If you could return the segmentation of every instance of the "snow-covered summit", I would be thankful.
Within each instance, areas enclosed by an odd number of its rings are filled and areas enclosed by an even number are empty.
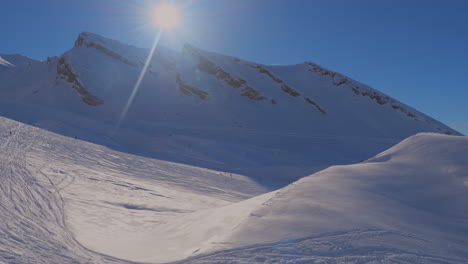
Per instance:
[[[116,124],[147,58],[149,51],[85,32],[80,34],[70,50],[61,55],[38,61],[19,56],[0,55],[0,114],[15,120],[0,117],[0,263],[131,263],[135,261],[193,263],[434,263],[465,264],[468,259],[468,211],[465,206],[468,195],[468,139],[445,125],[363,84],[311,62],[287,66],[264,65],[210,52],[188,45],[181,52],[159,47],[151,60],[145,76],[121,127],[116,130]]]
[[[269,170],[260,176],[282,175],[292,167],[299,168],[292,178],[306,175],[330,165],[351,163],[366,159],[407,137],[419,132],[432,132],[459,135],[457,131],[392,98],[350,78],[310,62],[287,66],[270,66],[206,51],[187,44],[180,52],[158,46],[124,121],[117,132],[113,132],[138,78],[148,55],[148,50],[128,45],[84,31],[77,38],[73,47],[62,55],[44,61],[12,67],[0,72],[1,94],[0,114],[21,121],[36,125],[64,135],[80,138],[129,152],[200,166],[254,175],[259,175],[259,166]],[[180,152],[192,154],[183,157]]]

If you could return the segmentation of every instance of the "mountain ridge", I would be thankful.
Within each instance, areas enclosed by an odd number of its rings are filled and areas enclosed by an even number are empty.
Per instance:
[[[407,137],[420,132],[433,132],[460,135],[460,133],[424,114],[392,98],[346,76],[310,62],[305,62],[293,65],[265,65],[203,50],[188,44],[179,52],[159,46],[149,63],[147,71],[119,129],[114,132],[147,58],[148,50],[128,45],[87,32],[79,34],[72,48],[59,56],[7,68],[0,72],[1,93],[0,114],[12,119],[35,125],[66,136],[76,137],[122,151],[187,164],[248,175],[264,182],[268,179],[283,178],[281,185],[331,165],[354,163],[367,159]],[[290,179],[284,178],[290,169],[297,170]]]
[[[310,62],[287,66],[264,65],[205,51],[188,45],[181,53],[158,47],[137,92],[133,90],[146,60],[148,51],[89,33],[81,33],[71,49],[59,56],[37,61],[16,55],[0,69],[0,208],[0,263],[133,263],[137,262],[178,263],[428,263],[464,264],[468,258],[468,212],[465,207],[468,196],[468,138],[426,115],[350,78]],[[116,126],[132,93],[135,97],[120,127]]]
[[[281,90],[293,97],[298,97],[302,95],[289,84],[285,82],[266,68],[270,66],[246,61],[233,57],[205,51],[190,44],[185,44],[183,50],[184,53],[188,51],[199,60],[197,67],[200,70],[215,76],[217,79],[222,80],[234,88],[242,88],[240,95],[250,99],[259,101],[268,100],[273,104],[279,104],[278,99],[266,97],[249,85],[245,80],[238,76],[233,75],[215,63],[211,62],[209,56],[222,56],[227,58],[231,58],[235,61],[257,70],[261,74],[267,75],[276,83],[280,84]],[[324,67],[312,62],[306,61],[302,63],[291,65],[282,65],[277,67],[288,67],[304,65],[310,66],[307,71],[323,76],[329,76],[336,87],[345,85],[349,87],[355,95],[359,95],[370,98],[381,105],[389,105],[394,109],[418,121],[423,118],[425,122],[438,122],[433,119],[425,116],[421,118],[421,113],[394,99],[389,96],[377,91],[342,74],[329,70]],[[125,54],[127,49],[144,50],[136,47],[123,44],[117,41],[108,39],[89,32],[82,32],[78,36],[73,47],[86,47],[95,49],[115,59],[131,66],[143,66],[143,56],[137,57],[133,60],[126,58]],[[59,57],[57,69],[58,78],[64,79],[71,83],[73,88],[79,93],[85,103],[95,106],[104,104],[103,100],[89,92],[78,80],[79,74],[73,72],[72,68],[72,64],[68,63],[66,55],[69,51]],[[185,94],[191,96],[195,93],[204,94],[202,97],[206,100],[208,93],[199,88],[190,85],[184,81],[180,73],[176,73],[176,78],[180,91]],[[304,95],[302,97],[304,101],[310,104],[323,114],[328,113],[321,105],[312,98]],[[460,134],[452,129],[437,127],[437,130],[449,134]],[[175,70],[174,62],[170,63],[166,62],[164,64]],[[49,57],[46,63],[49,63],[57,57]],[[169,49],[163,47],[163,52],[169,52]],[[31,61],[35,60],[22,56]],[[151,65],[149,70],[151,73]]]

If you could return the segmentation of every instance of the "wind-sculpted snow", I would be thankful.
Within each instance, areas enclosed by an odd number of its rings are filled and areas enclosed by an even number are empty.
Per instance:
[[[468,196],[468,138],[428,134],[418,134],[365,162],[353,165],[332,167],[302,179],[276,192],[266,201],[257,201],[257,207],[252,206],[256,198],[232,205],[230,213],[244,212],[241,208],[256,208],[249,212],[250,217],[245,220],[228,236],[217,243],[216,250],[225,249],[219,252],[193,258],[192,263],[358,263],[466,263],[468,258],[468,212],[465,207]]]

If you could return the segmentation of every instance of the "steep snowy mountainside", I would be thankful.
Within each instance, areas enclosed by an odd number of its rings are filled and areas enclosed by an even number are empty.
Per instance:
[[[181,54],[165,48],[158,48],[149,68],[148,73],[129,113],[129,120],[156,122],[162,121],[166,122],[228,127],[233,126],[240,126],[257,130],[269,130],[295,132],[306,129],[308,133],[358,135],[404,138],[418,132],[429,131],[452,134],[458,134],[444,125],[389,97],[342,75],[328,70],[309,62],[291,66],[266,66],[204,51],[187,44]],[[115,116],[125,103],[149,51],[126,45],[88,33],[82,33],[78,38],[73,49],[61,56],[58,68],[63,68],[63,64],[68,65],[74,73],[61,70],[62,75],[58,78],[68,80],[79,79],[80,84],[72,83],[72,87],[81,86],[78,91],[85,102],[98,105],[103,104],[102,110],[107,118]],[[80,90],[88,91],[92,99],[87,99]]]
[[[197,166],[249,175],[263,182],[281,178],[279,186],[332,165],[354,163],[368,158],[418,132],[434,132],[459,135],[459,133],[439,122],[387,96],[349,78],[309,62],[287,66],[264,65],[206,51],[187,45],[179,52],[158,46],[132,104],[121,127],[115,132],[115,127],[127,102],[148,55],[148,50],[131,46],[90,33],[80,33],[72,49],[57,57],[51,57],[44,61],[10,68],[0,73],[1,94],[0,115],[71,137],[76,137],[123,151]]]
[[[0,66],[0,89],[2,97],[1,100],[18,101],[31,101],[43,103],[44,101],[44,97],[37,94],[41,89],[47,88],[48,93],[47,97],[51,97],[54,91],[50,91],[51,83],[50,79],[54,78],[55,74],[47,64],[47,62],[35,60],[22,55],[6,55],[0,54],[1,61]]]
[[[2,66],[2,70],[4,66],[6,68],[9,67],[14,67],[14,65],[1,57],[0,58],[0,66]]]
[[[4,54],[0,54],[0,71],[2,71],[6,70],[10,68],[22,66],[22,65],[36,63],[41,62],[19,54],[14,54],[10,55]]]
[[[201,124],[216,126],[231,126],[237,124],[244,127],[263,130],[273,129],[297,132],[299,128],[306,129],[310,132],[328,134],[333,130],[334,134],[355,135],[367,135],[403,138],[421,130],[427,130],[444,133],[456,134],[456,132],[443,125],[383,94],[341,75],[309,62],[290,66],[268,66],[245,61],[235,58],[203,51],[187,44],[181,53],[162,47],[158,48],[149,66],[148,72],[130,110],[129,120],[140,121]],[[92,114],[96,118],[110,120],[119,118],[119,113],[129,96],[148,54],[147,50],[127,45],[89,33],[80,33],[73,48],[58,58],[50,58],[43,64],[49,64],[49,70],[54,73],[56,90],[71,90],[86,104],[77,106],[67,104],[59,106],[84,114]],[[50,92],[52,97],[63,99],[63,94],[54,94]],[[37,84],[38,89],[48,85]],[[45,103],[39,97],[37,103]],[[43,75],[43,80],[50,76]]]

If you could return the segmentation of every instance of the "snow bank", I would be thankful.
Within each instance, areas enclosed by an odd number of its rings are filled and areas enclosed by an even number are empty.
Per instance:
[[[418,134],[365,162],[346,166],[335,166],[300,180],[278,191],[267,201],[261,201],[253,211],[246,208],[250,213],[248,220],[243,220],[228,237],[218,241],[212,249],[220,250],[244,244],[244,248],[221,251],[195,259],[190,263],[207,263],[221,259],[230,263],[273,263],[280,260],[289,263],[310,263],[314,261],[330,261],[334,263],[466,263],[468,256],[468,214],[466,202],[468,198],[468,138],[433,134]],[[234,205],[238,208],[255,200],[255,198]]]

